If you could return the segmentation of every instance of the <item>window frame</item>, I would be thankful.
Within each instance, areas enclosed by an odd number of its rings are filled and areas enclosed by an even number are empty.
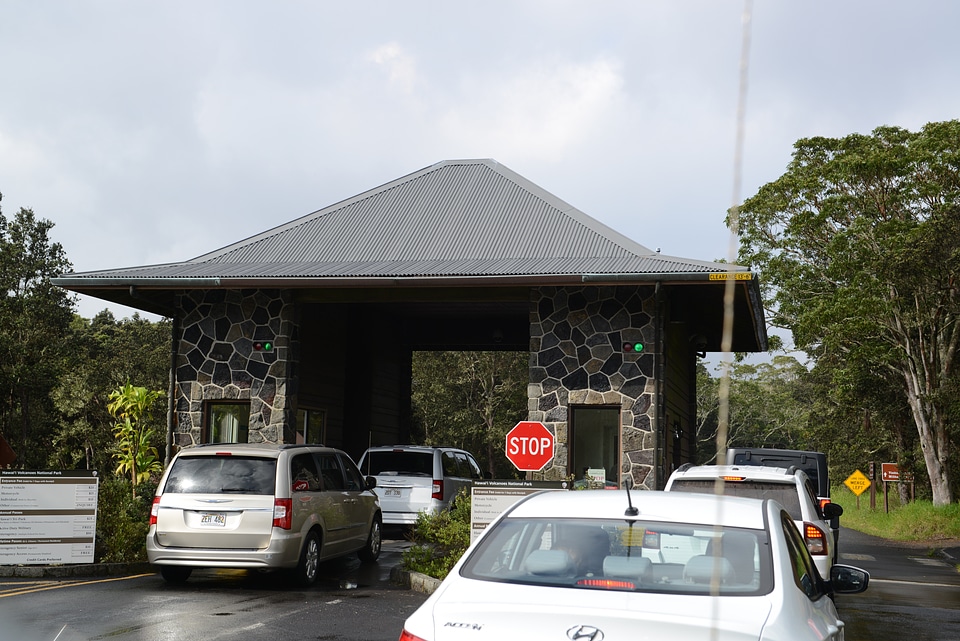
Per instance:
[[[204,402],[204,418],[203,443],[219,443],[228,444],[249,442],[250,406],[250,400],[232,399],[230,400],[209,400]],[[236,429],[236,440],[224,440],[215,438],[216,419],[215,414],[218,408],[230,407],[231,405],[240,409],[239,414],[233,417],[237,420],[237,426],[230,429]],[[245,417],[246,421],[242,421],[240,417]],[[228,417],[225,413],[224,418]]]

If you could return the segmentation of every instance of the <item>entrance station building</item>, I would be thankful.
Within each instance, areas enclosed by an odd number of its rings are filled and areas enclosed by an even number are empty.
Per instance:
[[[67,289],[173,319],[170,449],[201,442],[319,442],[343,448],[357,459],[368,445],[409,443],[411,428],[410,397],[412,352],[420,350],[512,350],[529,352],[528,420],[543,422],[556,436],[556,455],[540,476],[550,481],[602,466],[609,481],[659,489],[672,469],[692,458],[695,445],[695,370],[698,354],[721,350],[725,289],[732,282],[734,319],[731,352],[765,351],[767,340],[758,284],[748,267],[661,255],[614,231],[497,162],[488,159],[444,161],[246,239],[184,262],[62,275],[53,282]]]

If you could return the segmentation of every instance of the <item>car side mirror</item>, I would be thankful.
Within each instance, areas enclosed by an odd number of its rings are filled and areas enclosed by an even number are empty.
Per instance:
[[[377,480],[375,476],[366,476],[365,479],[365,490],[373,490],[377,485]]]
[[[825,519],[831,519],[839,517],[843,514],[843,510],[842,506],[836,503],[831,502],[824,505],[822,509],[823,515]]]
[[[854,594],[863,592],[867,589],[869,582],[869,572],[852,566],[838,564],[832,566],[830,573],[830,581],[829,590],[834,593],[843,594]]]

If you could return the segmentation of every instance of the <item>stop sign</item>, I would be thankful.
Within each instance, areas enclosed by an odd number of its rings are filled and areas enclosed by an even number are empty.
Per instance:
[[[508,459],[520,471],[541,471],[554,456],[554,436],[541,422],[521,421],[506,435],[506,455]]]

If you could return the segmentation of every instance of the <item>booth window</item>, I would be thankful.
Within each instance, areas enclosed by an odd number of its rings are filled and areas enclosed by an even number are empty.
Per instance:
[[[207,443],[244,443],[248,442],[250,406],[249,402],[211,402],[207,404]]]
[[[297,410],[296,421],[297,443],[316,444],[323,444],[325,440],[326,418],[326,411],[318,409],[302,408]]]

